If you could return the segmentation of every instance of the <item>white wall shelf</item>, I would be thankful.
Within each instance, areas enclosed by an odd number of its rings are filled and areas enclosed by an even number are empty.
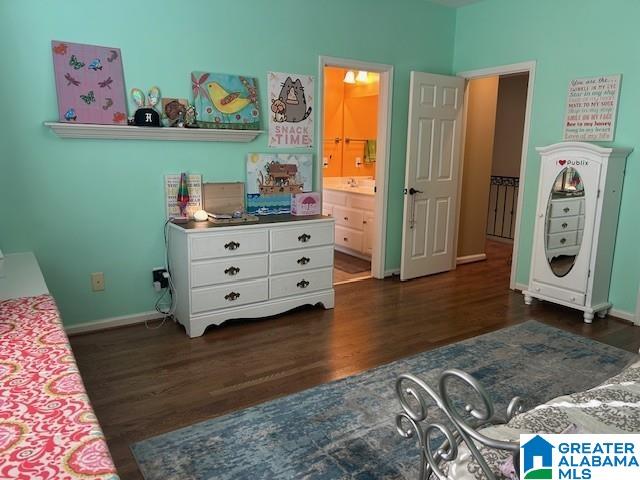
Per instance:
[[[158,140],[181,141],[202,141],[233,142],[247,143],[252,141],[259,135],[265,131],[261,130],[197,129],[189,128],[147,127],[116,125],[79,124],[56,122],[44,122],[45,126],[49,128],[61,138],[102,139],[135,140]]]

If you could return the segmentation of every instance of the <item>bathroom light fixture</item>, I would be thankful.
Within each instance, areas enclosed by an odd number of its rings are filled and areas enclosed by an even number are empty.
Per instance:
[[[350,70],[349,69],[346,73],[343,82],[349,84],[355,84],[356,82],[355,74],[354,71]]]
[[[366,71],[359,71],[356,77],[356,81],[359,82],[363,82],[363,83],[368,81],[368,72]]]

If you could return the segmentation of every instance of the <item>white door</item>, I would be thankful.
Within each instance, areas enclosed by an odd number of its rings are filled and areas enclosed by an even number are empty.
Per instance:
[[[464,79],[455,77],[415,72],[411,72],[404,207],[401,267],[401,281],[454,269],[456,256],[454,240],[456,224],[458,184],[461,158],[461,137],[464,90]]]

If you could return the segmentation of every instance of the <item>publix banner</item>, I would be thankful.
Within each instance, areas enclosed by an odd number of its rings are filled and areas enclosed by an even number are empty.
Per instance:
[[[312,76],[273,72],[268,72],[269,110],[269,147],[295,147],[312,148],[313,144],[314,116],[314,80]]]
[[[560,434],[558,435],[520,435],[520,479],[525,480],[533,479],[552,480],[568,479],[575,480],[640,480],[640,434]]]

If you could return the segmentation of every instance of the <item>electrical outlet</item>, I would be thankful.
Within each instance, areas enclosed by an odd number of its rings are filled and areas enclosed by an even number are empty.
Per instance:
[[[152,278],[155,285],[155,282],[159,282],[160,288],[167,288],[169,285],[168,278],[165,278],[164,273],[168,272],[167,271],[164,267],[157,267],[152,270]]]
[[[105,289],[104,273],[102,272],[95,272],[91,274],[91,280],[92,290],[95,292],[104,291]]]

